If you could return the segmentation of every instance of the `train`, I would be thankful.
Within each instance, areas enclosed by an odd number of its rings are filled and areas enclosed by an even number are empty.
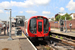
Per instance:
[[[22,30],[30,39],[35,39],[33,40],[38,39],[48,39],[49,38],[50,30],[51,32],[50,27],[50,22],[49,22],[47,17],[43,16],[33,16],[27,20],[24,21],[24,25],[24,26],[19,25],[23,23],[23,22],[19,22],[22,20],[17,19],[17,21],[20,21],[16,23],[20,23],[18,24]]]
[[[36,39],[37,37],[37,39],[41,38],[46,39],[44,38],[49,38],[50,28],[50,24],[47,17],[41,16],[33,16],[28,20],[27,27],[27,32],[30,39]]]

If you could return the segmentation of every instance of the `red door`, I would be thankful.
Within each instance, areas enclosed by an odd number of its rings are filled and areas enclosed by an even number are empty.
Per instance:
[[[39,37],[43,37],[43,20],[37,20],[37,36]]]

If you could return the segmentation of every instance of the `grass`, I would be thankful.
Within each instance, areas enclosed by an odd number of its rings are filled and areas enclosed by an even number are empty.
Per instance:
[[[49,36],[52,37],[52,35]]]
[[[63,39],[63,37],[60,37],[60,39]]]
[[[58,36],[55,37],[58,38]]]
[[[51,50],[51,48],[47,46],[45,47],[47,50]]]

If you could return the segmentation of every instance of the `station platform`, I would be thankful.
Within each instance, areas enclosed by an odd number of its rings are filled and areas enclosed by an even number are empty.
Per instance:
[[[60,29],[52,28],[51,27],[51,32],[58,34],[60,34],[70,36],[75,37],[75,30],[71,30],[71,33],[70,30],[67,30],[67,32],[64,31],[66,30],[60,31]]]
[[[35,50],[36,49],[31,43],[25,35],[23,36],[15,36],[15,27],[12,27],[12,32],[11,30],[12,39],[14,40],[8,40],[8,37],[10,36],[4,35],[3,36],[3,31],[0,35],[0,50]]]

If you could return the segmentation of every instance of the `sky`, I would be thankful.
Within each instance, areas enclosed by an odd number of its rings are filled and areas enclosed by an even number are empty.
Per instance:
[[[66,13],[70,13],[68,14],[73,13],[75,13],[75,0],[0,0],[0,20],[9,20],[10,12],[9,10],[3,10],[6,9],[13,9],[11,10],[12,14],[11,12],[12,16],[11,14],[12,17],[21,16],[25,16],[25,18],[29,19],[30,17],[40,15],[48,17],[46,18],[51,18],[55,16],[55,14],[60,13],[58,12]]]

